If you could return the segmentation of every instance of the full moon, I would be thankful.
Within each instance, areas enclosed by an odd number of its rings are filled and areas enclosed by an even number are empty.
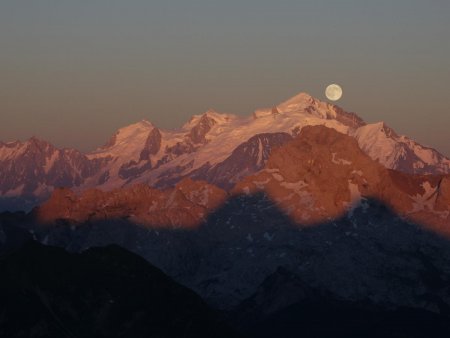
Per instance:
[[[330,100],[335,101],[339,100],[342,96],[343,90],[342,92],[342,88],[339,85],[335,84],[331,84],[326,88],[325,93],[326,97]]]

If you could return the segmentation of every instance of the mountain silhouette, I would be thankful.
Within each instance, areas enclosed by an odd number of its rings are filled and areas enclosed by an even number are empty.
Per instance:
[[[450,310],[450,242],[444,237],[397,217],[393,211],[377,200],[367,200],[368,207],[354,210],[351,218],[346,216],[322,224],[301,228],[288,217],[265,195],[260,193],[255,195],[241,195],[233,198],[209,216],[206,222],[196,229],[149,229],[121,219],[87,222],[74,227],[64,222],[47,228],[30,226],[30,219],[16,220],[16,225],[27,226],[35,238],[42,242],[63,247],[76,252],[92,247],[118,244],[140,255],[182,284],[192,289],[204,298],[210,306],[228,311],[228,322],[249,337],[268,337],[278,333],[280,337],[295,337],[301,329],[305,337],[325,337],[334,336],[403,337],[440,336],[447,335]]]
[[[236,336],[196,294],[175,282],[143,259],[116,245],[90,249],[78,254],[71,254],[59,248],[46,246],[30,240],[20,248],[0,256],[0,337],[173,337],[232,337]]]

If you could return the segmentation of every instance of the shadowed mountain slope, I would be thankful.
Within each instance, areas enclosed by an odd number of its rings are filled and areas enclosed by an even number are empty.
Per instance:
[[[256,337],[268,337],[278,332],[280,337],[293,337],[301,328],[305,337],[328,337],[331,331],[344,337],[351,332],[370,337],[421,337],[423,332],[431,332],[433,337],[440,337],[436,332],[448,332],[446,324],[450,310],[450,242],[444,237],[404,220],[379,201],[367,199],[364,207],[356,207],[351,214],[315,226],[299,227],[263,192],[252,195],[237,195],[210,214],[200,227],[187,229],[170,227],[151,229],[134,224],[125,219],[92,220],[77,225],[61,220],[49,227],[30,227],[34,237],[42,242],[60,246],[76,252],[91,247],[116,243],[133,251],[146,259],[179,282],[193,289],[212,305],[232,312],[236,327]],[[2,223],[4,228],[13,223],[11,217]],[[31,220],[17,219],[15,223],[25,225]]]
[[[115,245],[99,248],[92,248],[80,254],[70,254],[59,248],[44,246],[35,242],[29,242],[22,247],[0,257],[0,337],[7,337],[182,337],[232,337],[236,336],[219,321],[216,313],[206,306],[204,302],[190,290],[178,284],[141,258]]]
[[[363,301],[352,301],[340,299],[307,287],[300,277],[283,268],[279,268],[260,285],[254,295],[243,302],[233,314],[235,318],[235,325],[248,335],[252,337],[275,337],[292,338],[301,336],[305,338],[320,337],[354,338],[367,337],[400,338],[447,337],[450,333],[450,317],[446,314],[440,314],[433,312],[419,309],[404,307],[396,307],[389,304],[375,304],[367,300]]]

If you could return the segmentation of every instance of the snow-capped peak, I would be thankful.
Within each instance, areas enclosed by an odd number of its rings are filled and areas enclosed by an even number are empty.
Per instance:
[[[315,102],[317,100],[309,94],[305,92],[301,92],[284,101],[284,103],[290,104],[295,103],[307,103],[311,104]]]
[[[79,186],[80,190],[93,187],[107,190],[137,183],[143,183],[160,187],[169,186],[184,177],[190,177],[223,182],[233,182],[259,168],[267,157],[272,146],[280,145],[292,136],[297,136],[305,126],[323,125],[354,137],[358,142],[360,147],[373,159],[377,160],[386,167],[412,173],[450,173],[450,161],[433,149],[421,146],[405,136],[399,136],[383,122],[366,125],[356,114],[347,112],[339,107],[319,100],[306,93],[301,93],[276,106],[255,111],[252,118],[220,113],[211,109],[202,114],[195,115],[179,130],[159,130],[151,122],[143,120],[119,129],[104,146],[88,154],[84,155],[73,150],[60,150],[36,138],[23,142],[0,143],[0,164],[11,169],[0,183],[0,196],[3,191],[8,192],[20,187],[22,177],[17,178],[13,185],[11,176],[18,176],[16,159],[24,157],[24,172],[33,173],[36,168],[35,153],[42,158],[43,177],[58,170],[58,177],[65,177],[65,170],[69,170],[73,180],[69,181],[70,186]],[[265,143],[262,138],[257,142],[250,142],[257,135],[270,135],[274,140]],[[39,183],[55,186],[54,181],[43,181]],[[256,154],[256,161],[252,162],[248,155]],[[26,191],[36,191],[34,186]],[[237,148],[240,152],[234,153]],[[17,195],[22,194],[17,190]]]
[[[142,120],[138,122],[119,129],[116,132],[109,140],[105,145],[97,149],[94,153],[103,152],[106,150],[121,144],[131,143],[129,142],[135,143],[136,139],[141,139],[144,134],[148,135],[149,132],[155,128],[153,124],[146,120]]]
[[[446,158],[436,150],[422,146],[405,136],[398,136],[393,129],[388,126],[384,121],[375,123],[367,124],[356,129],[352,134],[356,139],[363,150],[374,159],[376,159],[386,167],[403,171],[408,172],[425,174],[434,173],[448,173],[450,170],[450,160]]]
[[[21,144],[21,141],[17,140],[12,140],[14,141],[8,141],[6,142],[0,141],[0,147],[6,146],[7,147],[12,147],[18,145],[16,144]]]
[[[365,125],[366,126],[361,127],[359,133],[364,133],[368,135],[378,134],[379,132],[383,133],[386,137],[391,138],[395,138],[399,137],[394,131],[394,130],[387,125],[384,121],[374,123]]]
[[[51,144],[45,140],[42,139],[35,136],[33,136],[31,137],[24,143],[29,145],[31,144],[35,145],[39,147],[45,147]]]
[[[150,122],[146,120],[142,120],[138,122],[119,129],[119,134],[123,135],[125,137],[129,135],[137,132],[146,131],[152,130],[155,126]]]
[[[126,135],[127,134],[133,133],[137,131],[145,131],[152,130],[155,126],[150,122],[144,119],[140,121],[118,129],[118,133]]]
[[[236,118],[236,116],[231,114],[220,113],[212,109],[208,109],[205,113],[201,114],[193,115],[189,121],[183,125],[182,129],[185,130],[189,130],[196,126],[201,122],[206,120],[210,120],[212,122],[211,124],[217,125],[221,125],[227,123]]]
[[[278,105],[277,108],[280,112],[292,112],[297,111],[316,104],[316,100],[311,96],[306,93],[302,92],[285,101]]]
[[[331,119],[329,118],[335,119],[342,110],[338,107],[330,104],[326,102],[323,102],[314,98],[310,95],[302,92],[275,107],[281,113],[304,113],[315,116],[320,118]]]

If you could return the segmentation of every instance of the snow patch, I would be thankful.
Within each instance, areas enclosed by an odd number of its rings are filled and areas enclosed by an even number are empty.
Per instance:
[[[301,181],[293,182],[281,182],[280,185],[288,189],[293,191],[296,194],[301,197],[305,197],[304,191],[301,190],[308,186],[303,180],[299,180]]]
[[[263,164],[263,151],[264,147],[260,138],[258,140],[258,152],[257,165],[259,165]]]
[[[361,194],[358,185],[349,180],[348,185],[350,193],[350,202],[345,203],[348,209],[348,218],[352,217],[355,210],[362,205],[362,202],[364,199]],[[365,205],[364,208],[368,208]]]
[[[50,158],[46,158],[46,162],[44,166],[44,171],[47,175],[51,169],[58,158],[60,154],[60,152],[59,151],[55,151],[51,154]]]
[[[264,238],[268,241],[272,241],[274,237],[274,233],[273,235],[268,234],[270,233],[265,232],[263,235]]]
[[[270,178],[267,179],[262,181],[255,181],[251,182],[256,185],[255,186],[259,189],[263,189],[264,188],[266,184],[270,182]]]
[[[284,181],[284,177],[281,175],[277,173],[272,173],[272,177],[276,180],[280,182]]]
[[[436,188],[433,188],[429,182],[425,181],[421,185],[425,192],[422,195],[418,194],[412,197],[413,201],[413,207],[412,212],[415,212],[423,210],[433,211],[435,202],[437,197]]]
[[[352,163],[353,162],[343,159],[336,159],[337,153],[332,153],[332,162],[336,164],[343,165],[351,165]]]
[[[3,197],[14,197],[22,194],[25,185],[21,184],[16,187],[16,188],[8,190],[4,195],[3,193]]]

